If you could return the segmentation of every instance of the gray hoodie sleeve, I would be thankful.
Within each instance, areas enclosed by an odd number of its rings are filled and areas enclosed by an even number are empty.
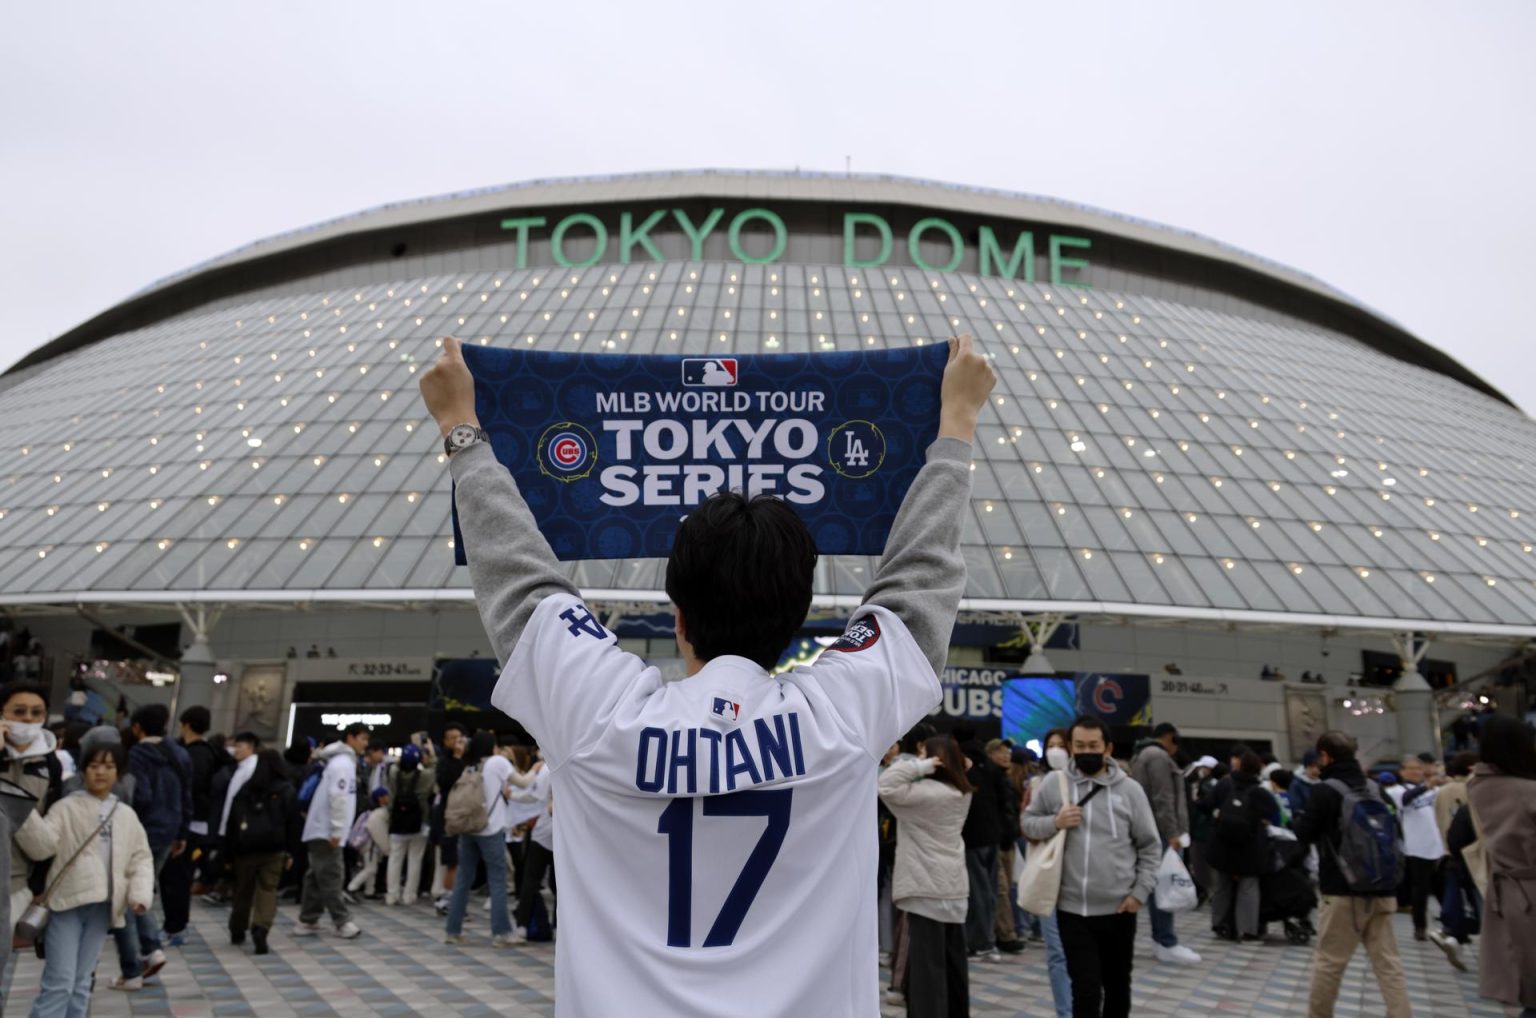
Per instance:
[[[926,462],[907,493],[894,522],[872,584],[865,593],[864,603],[883,606],[899,616],[938,674],[942,672],[966,578],[966,567],[959,549],[960,534],[971,496],[971,444],[956,439],[940,438],[929,447]]]
[[[1131,820],[1131,841],[1136,853],[1136,879],[1132,896],[1144,904],[1155,889],[1162,856],[1162,844],[1152,810],[1145,793],[1134,781],[1123,782],[1123,788],[1127,785],[1134,809]]]
[[[551,594],[566,593],[579,596],[536,524],[509,471],[495,457],[488,443],[476,443],[454,454],[450,460],[461,531],[465,541],[471,580],[482,621],[499,661],[508,661],[536,605]]]
[[[1025,836],[1035,842],[1047,840],[1056,833],[1055,817],[1061,806],[1059,791],[1060,779],[1056,776],[1058,772],[1052,771],[1042,776],[1031,797],[1030,802],[1021,820],[1021,827]]]

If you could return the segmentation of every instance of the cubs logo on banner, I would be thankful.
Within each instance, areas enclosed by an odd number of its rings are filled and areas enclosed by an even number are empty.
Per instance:
[[[476,381],[477,414],[498,459],[509,468],[540,528],[561,560],[666,557],[680,518],[712,493],[724,489],[782,497],[801,514],[823,554],[879,555],[902,500],[937,432],[946,344],[884,350],[719,357],[559,352],[465,346],[462,353]],[[454,541],[456,561],[465,563],[464,541]]]

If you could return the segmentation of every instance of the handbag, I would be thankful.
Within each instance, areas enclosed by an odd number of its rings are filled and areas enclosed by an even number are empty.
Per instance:
[[[1477,837],[1476,841],[1462,849],[1463,860],[1478,892],[1486,898],[1489,879],[1489,871],[1484,832],[1476,810],[1468,799],[1467,805]]]
[[[13,932],[12,943],[13,950],[25,950],[33,948],[39,940],[51,917],[51,911],[47,900],[62,878],[72,867],[86,848],[90,847],[110,823],[120,803],[115,803],[90,837],[83,842],[50,882],[42,894],[36,897],[24,911]]]
[[[1047,840],[1030,848],[1016,890],[1016,903],[1027,912],[1039,916],[1046,916],[1054,912],[1059,897],[1067,829],[1060,829]],[[1069,785],[1064,771],[1056,771],[1061,789],[1061,802],[1065,806],[1069,800]]]

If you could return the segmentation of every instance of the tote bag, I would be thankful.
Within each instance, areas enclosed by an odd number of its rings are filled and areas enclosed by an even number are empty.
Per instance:
[[[1054,912],[1059,894],[1065,850],[1066,829],[1060,829],[1045,842],[1030,847],[1016,891],[1016,900],[1019,907],[1034,915],[1045,916]],[[1064,805],[1069,802],[1069,788],[1065,771],[1056,771],[1061,789],[1061,800]]]

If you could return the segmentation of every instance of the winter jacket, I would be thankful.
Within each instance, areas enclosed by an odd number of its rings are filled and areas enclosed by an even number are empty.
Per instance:
[[[1469,802],[1481,831],[1489,877],[1483,918],[1479,992],[1484,997],[1527,1009],[1536,1008],[1536,780],[1503,774],[1490,764],[1478,763],[1467,788]]]
[[[191,780],[192,764],[185,750],[177,744],[150,736],[130,747],[128,754],[129,770],[135,779],[132,807],[143,826],[152,850],[158,853],[167,849],[176,841],[186,839],[193,816]]]
[[[897,759],[880,774],[878,781],[879,797],[897,818],[899,828],[892,881],[892,899],[901,909],[921,913],[921,900],[964,902],[970,895],[962,833],[974,795],[961,792],[946,782],[924,779],[936,769],[933,759]],[[918,909],[906,908],[907,899],[917,899]]]
[[[347,839],[356,816],[357,754],[343,741],[338,741],[320,752],[317,758],[326,762],[324,773],[310,803],[307,817],[302,832],[303,841],[336,839],[342,843]]]
[[[1201,804],[1210,814],[1213,820],[1206,843],[1206,862],[1213,870],[1239,876],[1259,876],[1272,871],[1272,848],[1267,832],[1267,825],[1280,823],[1280,809],[1274,797],[1260,785],[1260,779],[1257,775],[1235,772],[1217,783],[1211,794]],[[1221,814],[1235,796],[1245,801],[1245,812],[1256,820],[1256,825],[1240,840],[1229,840],[1221,822]]]
[[[238,789],[230,803],[228,823],[225,828],[225,849],[231,857],[287,850],[300,836],[302,823],[293,786],[287,780],[278,780],[264,787],[254,787],[248,781]],[[252,833],[259,837],[262,828],[274,839],[266,844],[252,841]],[[269,815],[258,820],[254,817],[258,808]]]
[[[220,772],[233,767],[233,759],[223,748],[217,747],[205,740],[199,740],[189,744],[181,744],[191,763],[192,820],[206,827],[201,833],[216,831],[223,805],[222,798],[216,801],[213,796],[213,781]]]
[[[401,794],[415,794],[421,808],[421,815],[423,819],[423,829],[427,826],[431,813],[431,805],[435,787],[436,776],[434,767],[419,765],[414,771],[407,771],[397,763],[391,767],[387,784],[390,792],[390,800],[392,808]]]
[[[1171,756],[1162,745],[1154,741],[1137,752],[1131,763],[1131,776],[1145,791],[1154,814],[1160,836],[1165,843],[1176,837],[1187,837],[1190,832],[1188,806],[1182,772]]]
[[[1072,803],[1081,802],[1097,786],[1098,790],[1083,808],[1083,824],[1067,831],[1058,908],[1074,915],[1097,916],[1115,914],[1127,896],[1144,903],[1155,888],[1162,852],[1161,841],[1149,801],[1142,787],[1111,763],[1091,778],[1078,773],[1075,762],[1066,769]],[[1059,780],[1053,777],[1041,782],[1036,788],[1021,824],[1025,836],[1035,841],[1044,841],[1056,834],[1055,817],[1063,806]]]
[[[1014,789],[1006,771],[993,763],[979,747],[970,747],[965,752],[974,764],[966,774],[974,790],[963,831],[963,838],[966,849],[1012,845],[1017,819],[1017,807]]]
[[[1324,896],[1364,896],[1351,891],[1348,883],[1338,868],[1336,857],[1339,841],[1339,826],[1343,799],[1341,793],[1326,782],[1337,779],[1352,789],[1363,789],[1368,782],[1357,760],[1334,761],[1322,772],[1320,781],[1313,786],[1308,808],[1293,821],[1293,830],[1300,842],[1317,844],[1319,851],[1319,889]],[[1382,795],[1383,802],[1391,802],[1386,796]]]
[[[7,742],[0,753],[0,777],[23,790],[34,799],[33,812],[44,810],[62,794],[62,767],[55,754],[58,745],[55,736],[45,729],[37,740],[20,754]],[[10,869],[10,892],[14,894],[28,886],[33,860],[15,838],[20,826],[13,831]]]
[[[83,843],[96,841],[102,801],[82,790],[59,800],[47,814],[33,813],[16,835],[16,841],[30,857],[39,860],[52,859],[47,880],[53,881],[56,869],[65,865]],[[143,825],[128,804],[119,803],[111,819],[111,927],[122,927],[125,908],[152,905],[154,888],[153,858]],[[55,912],[108,900],[109,880],[98,845],[89,843],[51,891],[48,904]]]

